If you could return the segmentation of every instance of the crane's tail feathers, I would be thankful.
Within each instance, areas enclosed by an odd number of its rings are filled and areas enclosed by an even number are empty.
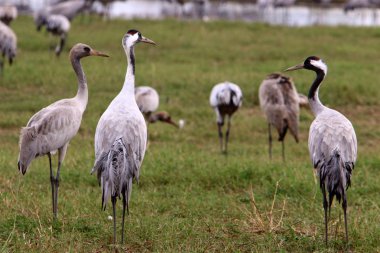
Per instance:
[[[320,187],[325,187],[329,194],[329,206],[331,206],[334,197],[335,195],[339,203],[345,195],[345,190],[349,187],[351,174],[353,167],[353,163],[344,163],[341,156],[339,150],[335,150],[333,155],[327,163],[321,164],[320,171],[319,170],[320,176]]]
[[[92,172],[98,171],[98,178],[102,188],[102,209],[105,209],[110,196],[119,197],[123,196],[125,192],[126,194],[127,209],[128,208],[130,196],[132,189],[132,179],[134,178],[138,179],[138,167],[136,156],[129,144],[125,145],[122,139],[118,139],[113,144],[108,154],[105,154],[103,159],[101,159],[97,162],[92,170]]]

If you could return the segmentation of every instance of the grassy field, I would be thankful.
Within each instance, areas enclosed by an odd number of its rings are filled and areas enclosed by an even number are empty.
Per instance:
[[[56,41],[45,34],[36,32],[31,17],[20,17],[12,25],[18,36],[19,53],[13,66],[6,65],[0,85],[0,252],[101,252],[112,251],[112,222],[107,219],[113,208],[101,211],[101,192],[95,176],[89,174],[94,160],[93,138],[99,117],[122,86],[127,65],[120,39],[128,29],[135,28],[158,43],[156,47],[141,45],[136,46],[137,69],[136,84],[154,86],[161,95],[160,109],[169,111],[175,120],[186,119],[186,127],[179,131],[167,125],[157,124],[149,126],[150,145],[145,157],[139,185],[135,185],[131,203],[130,214],[126,221],[126,244],[116,247],[122,252],[374,252],[380,252],[380,178],[379,174],[380,160],[380,120],[379,29],[336,27],[290,28],[234,22],[212,22],[208,23],[168,21],[118,21],[104,22],[96,18],[78,18],[73,22],[67,47],[58,60],[50,49]],[[331,216],[329,248],[324,245],[322,196],[314,179],[307,148],[308,128],[314,117],[308,109],[301,110],[300,143],[296,144],[288,135],[286,142],[287,163],[281,163],[281,143],[274,143],[274,160],[268,161],[266,123],[258,107],[257,93],[260,82],[268,73],[279,71],[303,61],[308,55],[319,55],[329,65],[329,73],[320,93],[321,100],[327,105],[342,111],[352,122],[358,135],[359,157],[348,193],[349,245],[345,246],[343,216],[340,206],[335,203]],[[87,43],[96,49],[109,53],[111,58],[87,58],[82,61],[89,85],[89,102],[79,133],[71,142],[61,173],[58,222],[52,219],[48,161],[46,157],[35,160],[24,177],[17,171],[18,141],[19,130],[36,111],[58,99],[74,96],[77,88],[76,79],[67,57],[69,48],[77,42]],[[240,85],[244,95],[243,108],[234,116],[228,157],[220,154],[214,114],[208,103],[209,92],[214,84],[227,79]],[[299,92],[306,93],[315,75],[307,71],[292,73]],[[117,213],[120,222],[121,204],[119,200]]]

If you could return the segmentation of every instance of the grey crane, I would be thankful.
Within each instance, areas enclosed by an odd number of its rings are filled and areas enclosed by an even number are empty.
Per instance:
[[[50,33],[55,36],[59,36],[60,40],[55,49],[55,52],[58,57],[61,53],[65,44],[68,33],[70,29],[70,21],[63,15],[57,14],[53,14],[51,15],[39,15],[35,16],[35,23],[37,28],[37,32],[41,30],[41,27],[46,26],[46,30]]]
[[[60,168],[65,157],[69,142],[76,134],[80,126],[83,114],[86,108],[88,100],[88,91],[86,78],[80,62],[81,58],[88,56],[100,56],[107,57],[107,55],[92,49],[87,45],[79,43],[74,46],[70,52],[70,60],[73,68],[77,76],[78,82],[78,90],[76,96],[72,98],[60,100],[44,108],[32,116],[25,127],[21,129],[19,145],[20,149],[18,160],[18,168],[23,175],[26,173],[33,159],[45,155],[49,157],[50,174],[50,178],[52,193],[53,218],[57,218],[58,191],[59,186]],[[58,166],[55,178],[53,173],[51,157],[58,149]]]
[[[327,209],[330,215],[331,205],[335,195],[339,203],[342,199],[342,207],[344,212],[344,216],[346,241],[348,242],[347,215],[346,216],[347,204],[347,197],[346,192],[351,182],[351,174],[354,168],[357,156],[357,138],[353,127],[350,121],[342,114],[337,111],[324,106],[319,99],[318,93],[320,85],[327,73],[327,66],[319,57],[313,56],[309,56],[303,63],[287,69],[286,71],[301,69],[313,70],[316,74],[316,78],[310,88],[308,96],[310,107],[315,117],[310,127],[308,144],[311,159],[319,177],[320,186],[323,196],[323,205],[325,217],[325,241],[327,246],[328,238],[328,224]],[[326,190],[330,194],[327,201]]]
[[[11,28],[6,25],[0,21],[0,51],[3,56],[3,58],[7,58],[10,65],[13,63],[13,59],[16,57],[17,51],[17,39],[16,35]],[[4,63],[3,64],[3,60],[1,61],[0,62],[0,72],[2,72]]]
[[[164,122],[172,125],[178,128],[179,126],[172,120],[170,114],[164,111],[154,112],[158,109],[159,103],[159,97],[158,93],[154,88],[147,86],[140,86],[135,88],[135,96],[136,102],[140,110],[143,114],[148,123],[154,123],[158,121]]]
[[[267,77],[261,84],[259,90],[259,99],[261,108],[265,115],[268,122],[269,157],[272,158],[272,139],[271,126],[273,126],[277,129],[279,136],[278,140],[282,142],[282,157],[285,161],[284,141],[288,128],[298,144],[299,139],[298,135],[299,115],[299,97],[295,86],[292,80],[288,77],[278,73],[274,73],[267,76]]]
[[[122,234],[121,244],[124,242],[124,227],[125,211],[129,212],[129,204],[132,188],[132,181],[134,178],[138,181],[140,172],[140,168],[146,151],[147,133],[147,128],[144,118],[137,105],[134,94],[135,86],[135,63],[134,46],[140,42],[155,44],[153,41],[142,36],[140,32],[132,29],[125,34],[122,40],[122,45],[126,53],[128,65],[124,84],[119,94],[115,97],[99,120],[96,130],[95,137],[95,161],[91,174],[97,171],[98,180],[102,188],[102,209],[105,209],[110,196],[112,201],[114,228],[114,243],[116,243],[116,201],[117,197],[123,197]]]
[[[230,132],[231,122],[231,118],[234,113],[241,107],[242,103],[243,95],[241,90],[238,85],[227,81],[215,85],[212,90],[210,96],[210,105],[214,110],[216,114],[217,125],[221,151],[227,155],[227,149]],[[228,123],[226,132],[225,137],[225,144],[223,147],[223,138],[222,127],[224,124],[224,120],[227,115],[228,117]]]
[[[17,18],[18,12],[16,7],[12,5],[3,5],[1,6],[0,7],[0,22],[1,20],[4,24],[9,25],[13,20]]]

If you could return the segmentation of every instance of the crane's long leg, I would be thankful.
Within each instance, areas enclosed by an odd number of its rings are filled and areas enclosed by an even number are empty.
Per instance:
[[[51,188],[52,194],[52,210],[54,215],[55,205],[55,195],[54,191],[55,193],[54,181],[55,179],[53,174],[52,165],[51,156],[50,152],[48,153],[47,154],[49,159],[50,175]],[[53,217],[56,218],[56,216]]]
[[[268,123],[268,133],[269,149],[269,157],[271,161],[272,158],[272,138],[271,129],[271,125],[272,124]]]
[[[123,206],[122,221],[122,235],[121,244],[125,243],[124,242],[124,227],[125,215],[127,202],[125,192],[123,192]]]
[[[325,226],[325,241],[327,247],[328,239],[328,226],[327,211],[328,205],[327,201],[325,185],[323,183],[321,186],[323,197],[323,206],[324,210]]]
[[[66,36],[67,35],[63,34],[60,37],[60,41],[55,50],[56,55],[59,56],[62,51],[63,48],[65,44]]]
[[[116,243],[116,198],[117,197],[113,196],[111,198],[112,203],[113,213],[114,229],[113,231],[114,239],[113,241],[115,245]]]
[[[227,149],[229,138],[231,123],[231,118],[232,117],[228,116],[228,121],[226,134],[225,139],[225,151],[226,155],[228,151]]]
[[[280,141],[282,142],[282,159],[284,163],[285,161],[285,147],[284,140]]]
[[[342,205],[344,213],[345,230],[346,238],[346,243],[348,243],[348,233],[347,220],[347,216],[346,212],[347,208],[347,200],[345,190],[344,188],[343,191],[344,189],[343,194],[343,198]]]
[[[218,122],[217,124],[218,126],[218,132],[220,143],[221,152],[223,152],[223,139],[222,128],[222,124]]]
[[[53,214],[54,212],[54,217],[57,218],[58,200],[59,183],[60,179],[60,171],[63,160],[64,160],[68,145],[68,143],[67,142],[64,146],[58,149],[58,167],[56,177],[54,181],[55,185],[54,198],[54,207]]]

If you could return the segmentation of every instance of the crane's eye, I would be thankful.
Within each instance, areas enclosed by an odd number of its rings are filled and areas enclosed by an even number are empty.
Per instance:
[[[84,47],[84,52],[85,50],[88,54],[90,52],[90,48],[88,47]]]

